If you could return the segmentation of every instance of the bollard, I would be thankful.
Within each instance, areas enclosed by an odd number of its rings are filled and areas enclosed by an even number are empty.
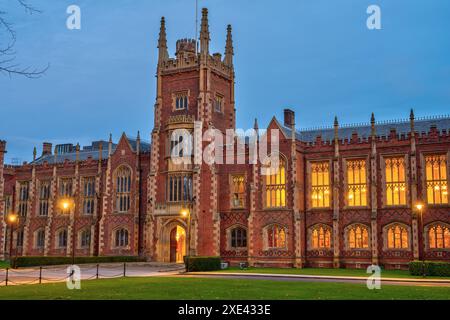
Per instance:
[[[5,286],[8,286],[8,280],[9,268],[6,268],[6,271],[5,278],[6,276],[5,281]]]
[[[39,284],[43,283],[42,282],[42,267],[41,265],[39,272]]]
[[[126,277],[126,263],[125,261],[123,268],[123,276]]]
[[[99,264],[97,264],[96,267],[96,279],[99,279]]]

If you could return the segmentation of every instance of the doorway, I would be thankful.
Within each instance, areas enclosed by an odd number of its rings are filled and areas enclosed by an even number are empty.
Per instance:
[[[186,254],[186,232],[184,228],[178,225],[177,224],[170,232],[170,262],[177,263],[183,263],[183,259]]]

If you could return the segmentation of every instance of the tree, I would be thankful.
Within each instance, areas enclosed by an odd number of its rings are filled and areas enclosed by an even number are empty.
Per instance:
[[[25,67],[20,65],[16,60],[16,53],[14,49],[16,41],[16,33],[12,24],[6,17],[8,13],[0,8],[0,74],[5,74],[10,76],[17,75],[24,76],[28,78],[39,78],[48,70],[49,66],[41,69],[29,66]],[[34,14],[41,13],[41,11],[26,2],[26,0],[15,0],[18,6],[20,6],[24,9],[26,13],[31,15]],[[2,43],[2,39],[6,39],[5,44]]]

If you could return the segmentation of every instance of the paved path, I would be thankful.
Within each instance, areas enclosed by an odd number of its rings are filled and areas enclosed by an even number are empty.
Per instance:
[[[43,267],[41,272],[40,267],[13,269],[9,269],[8,274],[8,285],[33,284],[59,282],[66,281],[68,275],[67,271],[68,265],[64,266],[51,266]],[[184,271],[184,265],[164,263],[126,263],[125,274],[128,277],[146,277],[168,275],[172,275]],[[84,280],[114,278],[124,277],[124,263],[108,263],[106,264],[99,264],[98,273],[96,264],[80,264],[81,274],[81,279]],[[6,285],[6,269],[0,269],[0,286]],[[41,273],[41,282],[39,280]]]
[[[196,277],[231,278],[240,279],[255,279],[264,280],[287,281],[314,282],[324,282],[347,283],[355,283],[366,284],[368,278],[362,277],[338,276],[301,275],[289,274],[274,274],[252,273],[210,272],[191,272],[183,276]],[[429,286],[450,287],[450,279],[433,279],[399,278],[393,278],[381,277],[382,285],[425,286]]]

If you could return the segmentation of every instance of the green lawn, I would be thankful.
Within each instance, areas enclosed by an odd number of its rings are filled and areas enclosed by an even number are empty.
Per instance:
[[[442,287],[382,286],[381,290],[368,290],[364,284],[358,284],[295,282],[262,280],[224,279],[177,277],[152,277],[148,278],[129,278],[83,281],[81,290],[67,290],[65,283],[0,287],[0,299],[136,299],[168,299],[179,300],[202,299],[229,299],[234,300],[259,299],[361,299],[450,299],[450,287]]]
[[[10,267],[10,266],[9,262],[4,261],[0,261],[0,269],[4,269]]]
[[[252,273],[275,274],[287,274],[310,275],[337,276],[357,276],[366,278],[371,274],[367,274],[365,269],[342,269],[320,268],[305,268],[301,269],[293,268],[250,268],[242,270],[237,267],[232,267],[225,270],[218,271],[220,272],[227,272]],[[403,270],[382,270],[381,274],[382,278],[417,278],[422,279],[422,276],[413,276],[409,274],[409,271]],[[435,277],[429,276],[428,279],[450,279],[449,277],[441,278],[443,277]]]

